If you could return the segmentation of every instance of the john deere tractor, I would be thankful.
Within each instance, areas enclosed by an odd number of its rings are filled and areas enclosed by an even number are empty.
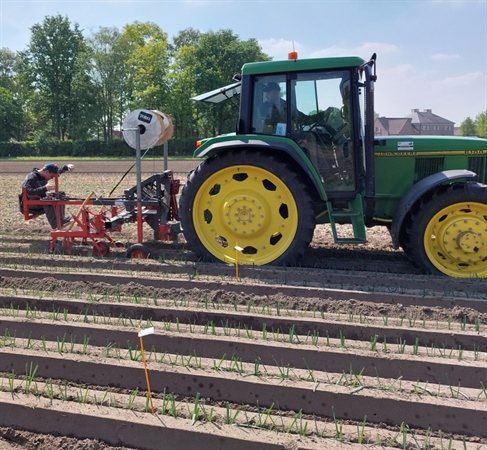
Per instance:
[[[203,259],[251,265],[292,265],[297,263],[311,242],[316,224],[329,223],[336,243],[351,244],[366,243],[366,228],[380,226],[388,227],[395,248],[402,248],[413,264],[427,273],[440,273],[455,277],[487,277],[487,185],[487,139],[446,136],[374,136],[374,86],[376,79],[375,53],[368,62],[358,57],[341,57],[317,59],[298,59],[295,53],[287,60],[245,64],[232,84],[192,99],[213,104],[239,95],[240,103],[236,132],[202,140],[194,153],[204,161],[190,175],[180,198],[180,217],[185,237],[190,247]],[[343,236],[336,224],[351,224],[353,235]]]

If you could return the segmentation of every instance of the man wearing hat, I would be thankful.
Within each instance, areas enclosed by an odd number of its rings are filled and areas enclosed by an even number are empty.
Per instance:
[[[74,165],[70,164],[64,166],[60,168],[52,162],[44,165],[42,169],[33,169],[25,178],[22,184],[22,188],[26,187],[29,199],[38,199],[46,197],[47,192],[55,189],[55,185],[49,182],[57,174],[59,175],[65,172],[72,172],[74,169]],[[29,212],[37,215],[46,214],[46,217],[52,229],[57,229],[56,207],[49,205],[36,205],[29,207]],[[61,219],[61,226],[65,226],[71,221],[71,217],[65,217],[64,205],[60,205]],[[22,200],[22,194],[18,198]],[[20,205],[22,211],[24,206]]]
[[[263,90],[266,96],[266,101],[263,102],[259,110],[261,118],[264,122],[264,126],[270,127],[272,129],[271,133],[276,133],[276,125],[279,123],[287,124],[287,106],[286,101],[281,98],[281,92],[280,85],[276,82],[269,82],[264,85]],[[309,116],[303,113],[296,108],[292,106],[291,111],[292,120],[303,125],[310,125],[324,119],[325,114],[323,111]]]
[[[261,117],[267,121],[267,124],[274,125],[280,122],[286,123],[286,101],[281,98],[280,93],[280,87],[278,83],[274,82],[269,82],[262,88],[266,96],[266,101],[261,105],[260,110]]]

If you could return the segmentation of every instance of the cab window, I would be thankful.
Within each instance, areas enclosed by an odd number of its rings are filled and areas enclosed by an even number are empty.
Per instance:
[[[287,131],[287,106],[286,79],[284,75],[278,76],[261,76],[254,79],[253,103],[252,114],[252,131],[256,133],[275,134],[285,136]]]

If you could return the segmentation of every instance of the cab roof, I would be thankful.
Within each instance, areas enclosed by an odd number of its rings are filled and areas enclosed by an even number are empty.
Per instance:
[[[313,58],[309,59],[295,59],[275,61],[256,62],[244,64],[242,68],[242,75],[252,75],[285,72],[327,69],[337,69],[353,67],[358,67],[365,64],[365,60],[359,57],[353,56],[347,56],[345,57]]]

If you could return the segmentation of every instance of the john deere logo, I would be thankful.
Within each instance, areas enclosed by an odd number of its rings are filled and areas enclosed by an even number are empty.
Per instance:
[[[146,123],[150,123],[152,119],[153,116],[150,114],[143,111],[139,113],[138,120],[139,120]]]

